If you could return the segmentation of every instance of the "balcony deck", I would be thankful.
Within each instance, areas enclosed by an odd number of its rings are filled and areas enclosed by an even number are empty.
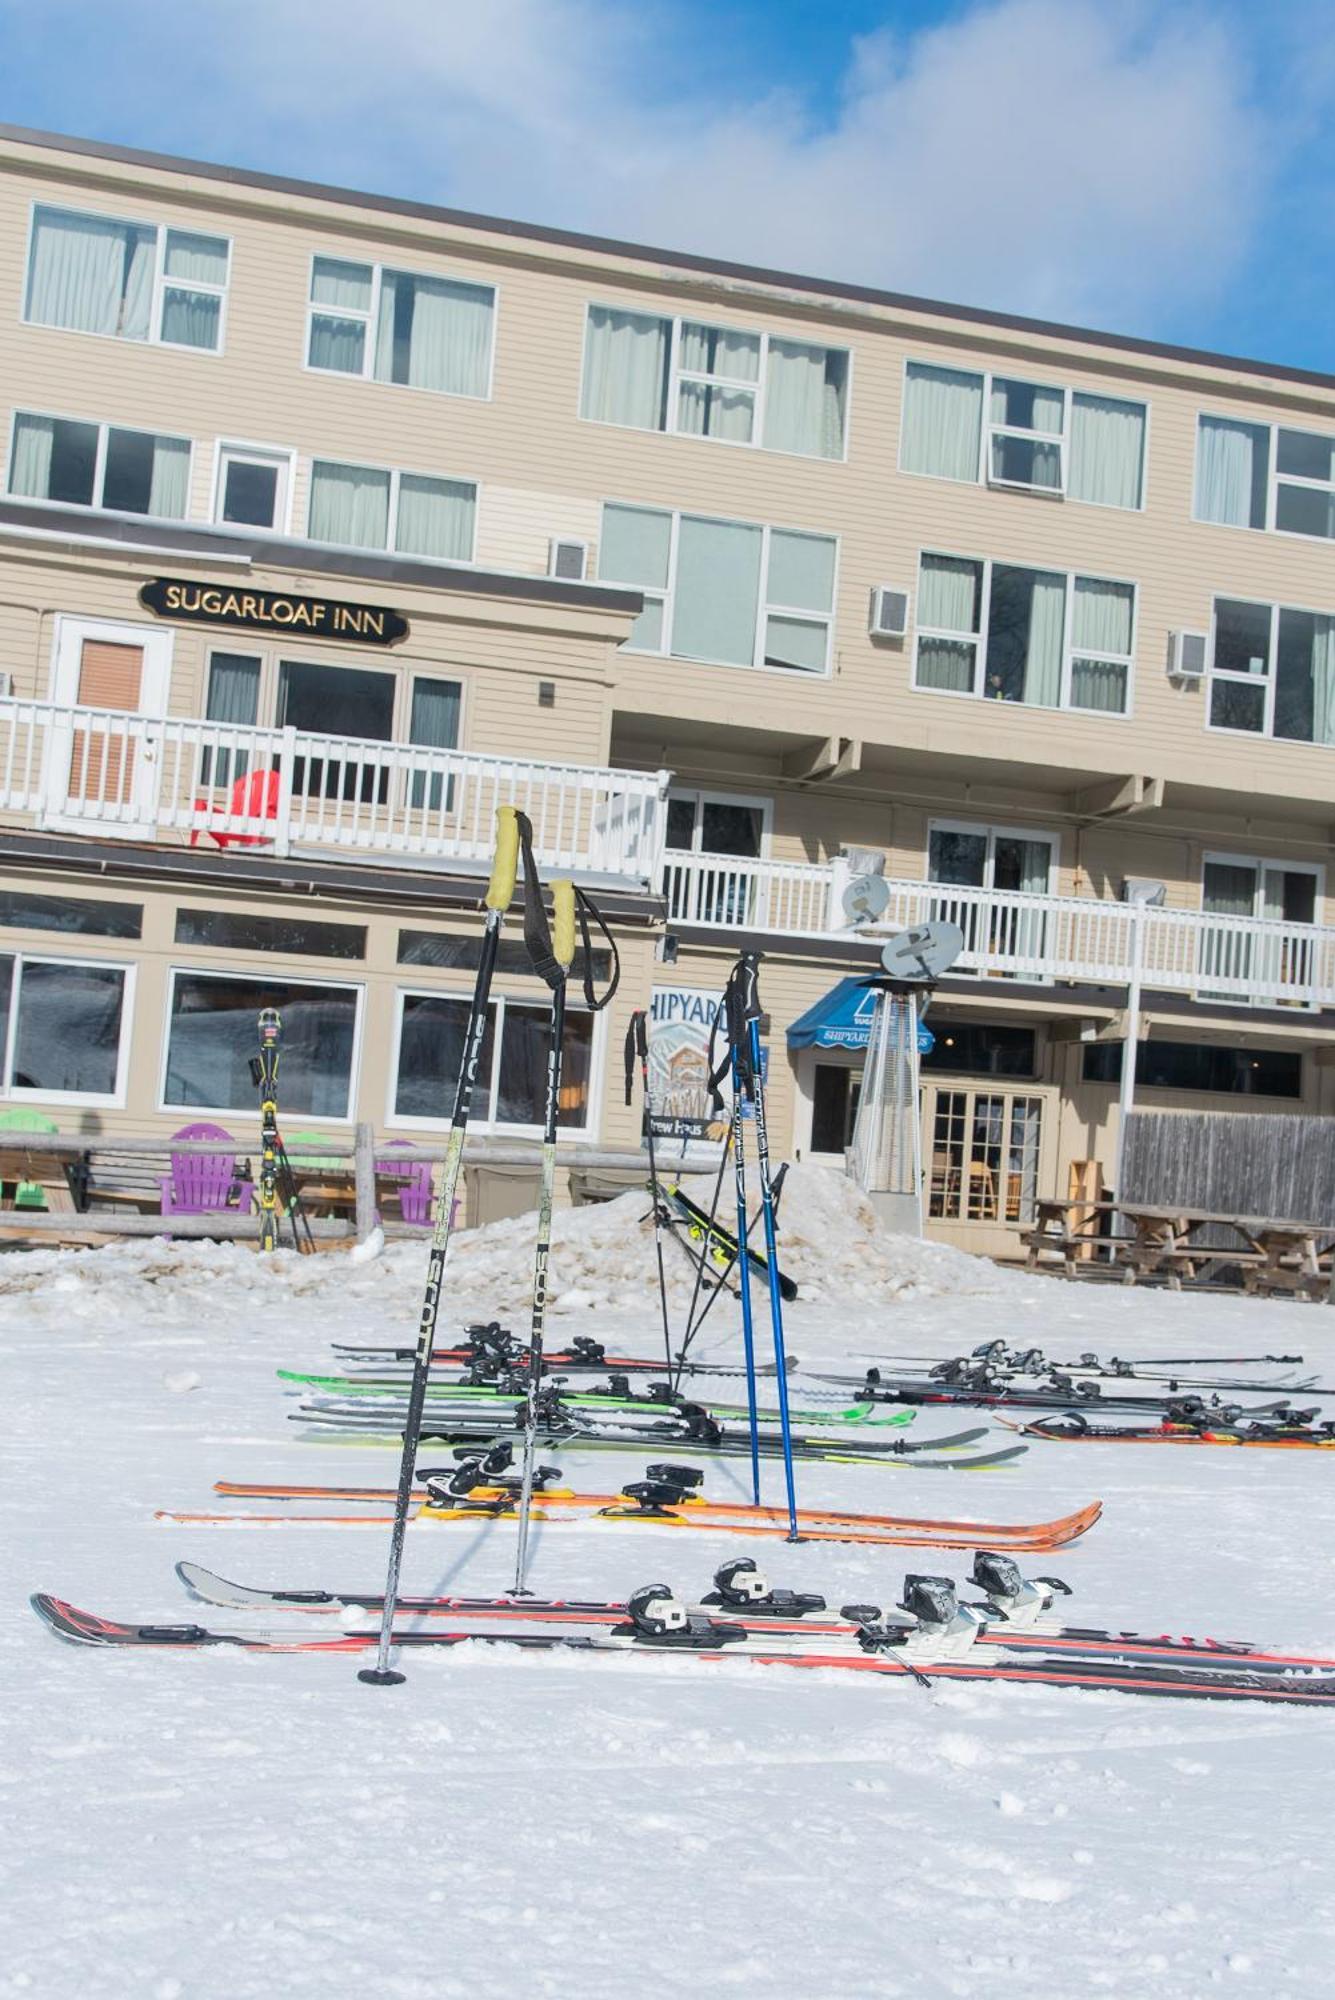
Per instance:
[[[28,817],[45,829],[116,838],[245,847],[280,855],[323,855],[419,867],[441,862],[488,863],[493,852],[496,807],[514,804],[529,816],[539,863],[586,881],[651,891],[660,871],[668,774],[498,756],[190,719],[160,719],[125,712],[0,699],[0,812]]]
[[[1137,976],[1144,988],[1230,1005],[1284,1006],[1307,1011],[1335,1007],[1335,928],[1082,897],[1038,895],[902,879],[887,879],[888,905],[871,938],[935,919],[958,924],[966,941],[954,973],[1032,983],[1073,982],[1128,987]],[[849,877],[840,864],[821,865],[667,850],[664,856],[664,887],[669,924],[719,933],[751,932],[796,939],[856,939],[861,933],[846,923],[841,898]]]

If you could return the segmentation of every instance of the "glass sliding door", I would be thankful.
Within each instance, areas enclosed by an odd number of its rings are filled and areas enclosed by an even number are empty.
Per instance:
[[[996,828],[943,824],[929,830],[929,881],[985,892],[981,895],[932,897],[931,917],[958,924],[966,942],[959,969],[994,977],[1046,978],[1045,963],[1049,916],[1044,904],[1017,899],[1046,897],[1050,892],[1055,846],[1054,837]]]
[[[1253,929],[1254,919],[1285,926],[1312,926],[1318,921],[1318,869],[1243,857],[1217,856],[1203,862],[1202,912],[1218,920],[1201,927],[1199,973],[1203,982],[1200,997],[1242,1004],[1311,1006],[1307,993],[1315,973],[1315,941],[1304,929]],[[1286,999],[1285,987],[1302,987],[1304,991]]]
[[[667,826],[669,919],[713,925],[744,926],[760,921],[761,888],[754,871],[728,867],[729,859],[757,861],[764,851],[768,826],[768,802],[701,792],[675,792],[669,796]],[[698,855],[701,859],[689,865],[673,864],[673,853]]]
[[[396,681],[394,675],[367,670],[327,666],[307,661],[283,661],[279,665],[277,727],[292,727],[300,734],[348,738],[367,743],[387,743],[392,740]],[[383,804],[387,795],[387,773],[370,762],[339,754],[328,758],[295,758],[292,789],[297,796]]]

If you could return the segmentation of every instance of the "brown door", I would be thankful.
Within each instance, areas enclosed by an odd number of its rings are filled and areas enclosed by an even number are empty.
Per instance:
[[[96,729],[75,729],[72,737],[68,795],[71,799],[92,800],[124,806],[130,803],[133,788],[135,750],[134,726],[102,722]],[[143,680],[144,648],[134,645],[84,637],[81,644],[76,699],[79,707],[139,713]]]

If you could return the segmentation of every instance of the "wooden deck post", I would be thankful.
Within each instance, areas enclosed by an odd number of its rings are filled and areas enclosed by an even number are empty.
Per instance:
[[[356,1236],[359,1243],[367,1240],[376,1224],[374,1137],[372,1126],[367,1122],[358,1122],[355,1128],[354,1147],[355,1217]]]

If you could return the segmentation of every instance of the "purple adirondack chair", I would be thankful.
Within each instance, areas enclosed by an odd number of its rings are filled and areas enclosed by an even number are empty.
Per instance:
[[[210,1214],[234,1209],[243,1215],[249,1211],[254,1182],[238,1178],[234,1139],[226,1129],[210,1122],[199,1122],[182,1127],[172,1138],[185,1142],[223,1141],[226,1149],[210,1154],[171,1153],[171,1173],[161,1178],[161,1214]]]
[[[387,1142],[384,1152],[376,1158],[376,1173],[383,1178],[390,1178],[396,1183],[401,1217],[405,1224],[430,1227],[433,1217],[432,1167],[430,1161],[400,1161],[388,1156],[411,1146],[409,1141]]]

